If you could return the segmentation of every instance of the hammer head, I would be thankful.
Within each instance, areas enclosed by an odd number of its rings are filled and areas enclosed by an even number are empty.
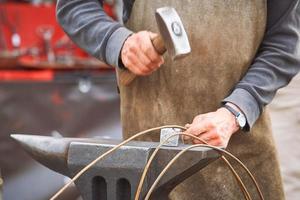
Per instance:
[[[173,60],[179,58],[183,57],[187,55],[191,52],[191,49],[187,35],[181,20],[178,14],[174,8],[170,7],[165,7],[157,9],[155,15],[159,30],[162,37],[164,41],[165,45],[166,48]]]

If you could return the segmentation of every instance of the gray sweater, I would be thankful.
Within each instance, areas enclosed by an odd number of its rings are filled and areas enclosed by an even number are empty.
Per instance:
[[[258,51],[257,55],[245,76],[238,82],[230,95],[221,102],[230,102],[236,105],[242,110],[246,117],[247,121],[247,129],[251,128],[260,115],[265,105],[271,102],[278,89],[287,85],[300,69],[300,0],[268,0],[268,6],[267,29],[263,40]],[[83,49],[95,57],[113,66],[119,66],[119,57],[122,46],[126,39],[132,32],[106,15],[102,8],[102,1],[96,0],[58,0],[57,7],[57,19],[69,37]],[[123,0],[124,4],[123,15],[123,21],[126,22],[129,17],[134,0]]]

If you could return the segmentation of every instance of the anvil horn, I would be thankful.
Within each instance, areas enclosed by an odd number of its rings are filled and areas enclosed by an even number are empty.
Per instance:
[[[29,153],[34,159],[50,169],[65,175],[69,176],[69,171],[67,163],[69,144],[76,139],[66,138],[56,138],[44,136],[28,135],[16,134],[12,134],[11,137],[21,145],[27,153]]]

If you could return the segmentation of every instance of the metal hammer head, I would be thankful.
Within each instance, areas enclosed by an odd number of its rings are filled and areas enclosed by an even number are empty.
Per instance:
[[[155,15],[159,30],[165,44],[165,46],[173,60],[179,58],[183,57],[187,55],[191,52],[191,49],[187,35],[182,22],[178,14],[174,8],[170,7],[165,7],[157,9]]]

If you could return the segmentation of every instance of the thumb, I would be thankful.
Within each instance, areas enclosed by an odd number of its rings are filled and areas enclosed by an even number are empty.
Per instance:
[[[148,31],[149,36],[152,41],[155,37],[159,36],[157,35],[159,34],[155,33]]]

